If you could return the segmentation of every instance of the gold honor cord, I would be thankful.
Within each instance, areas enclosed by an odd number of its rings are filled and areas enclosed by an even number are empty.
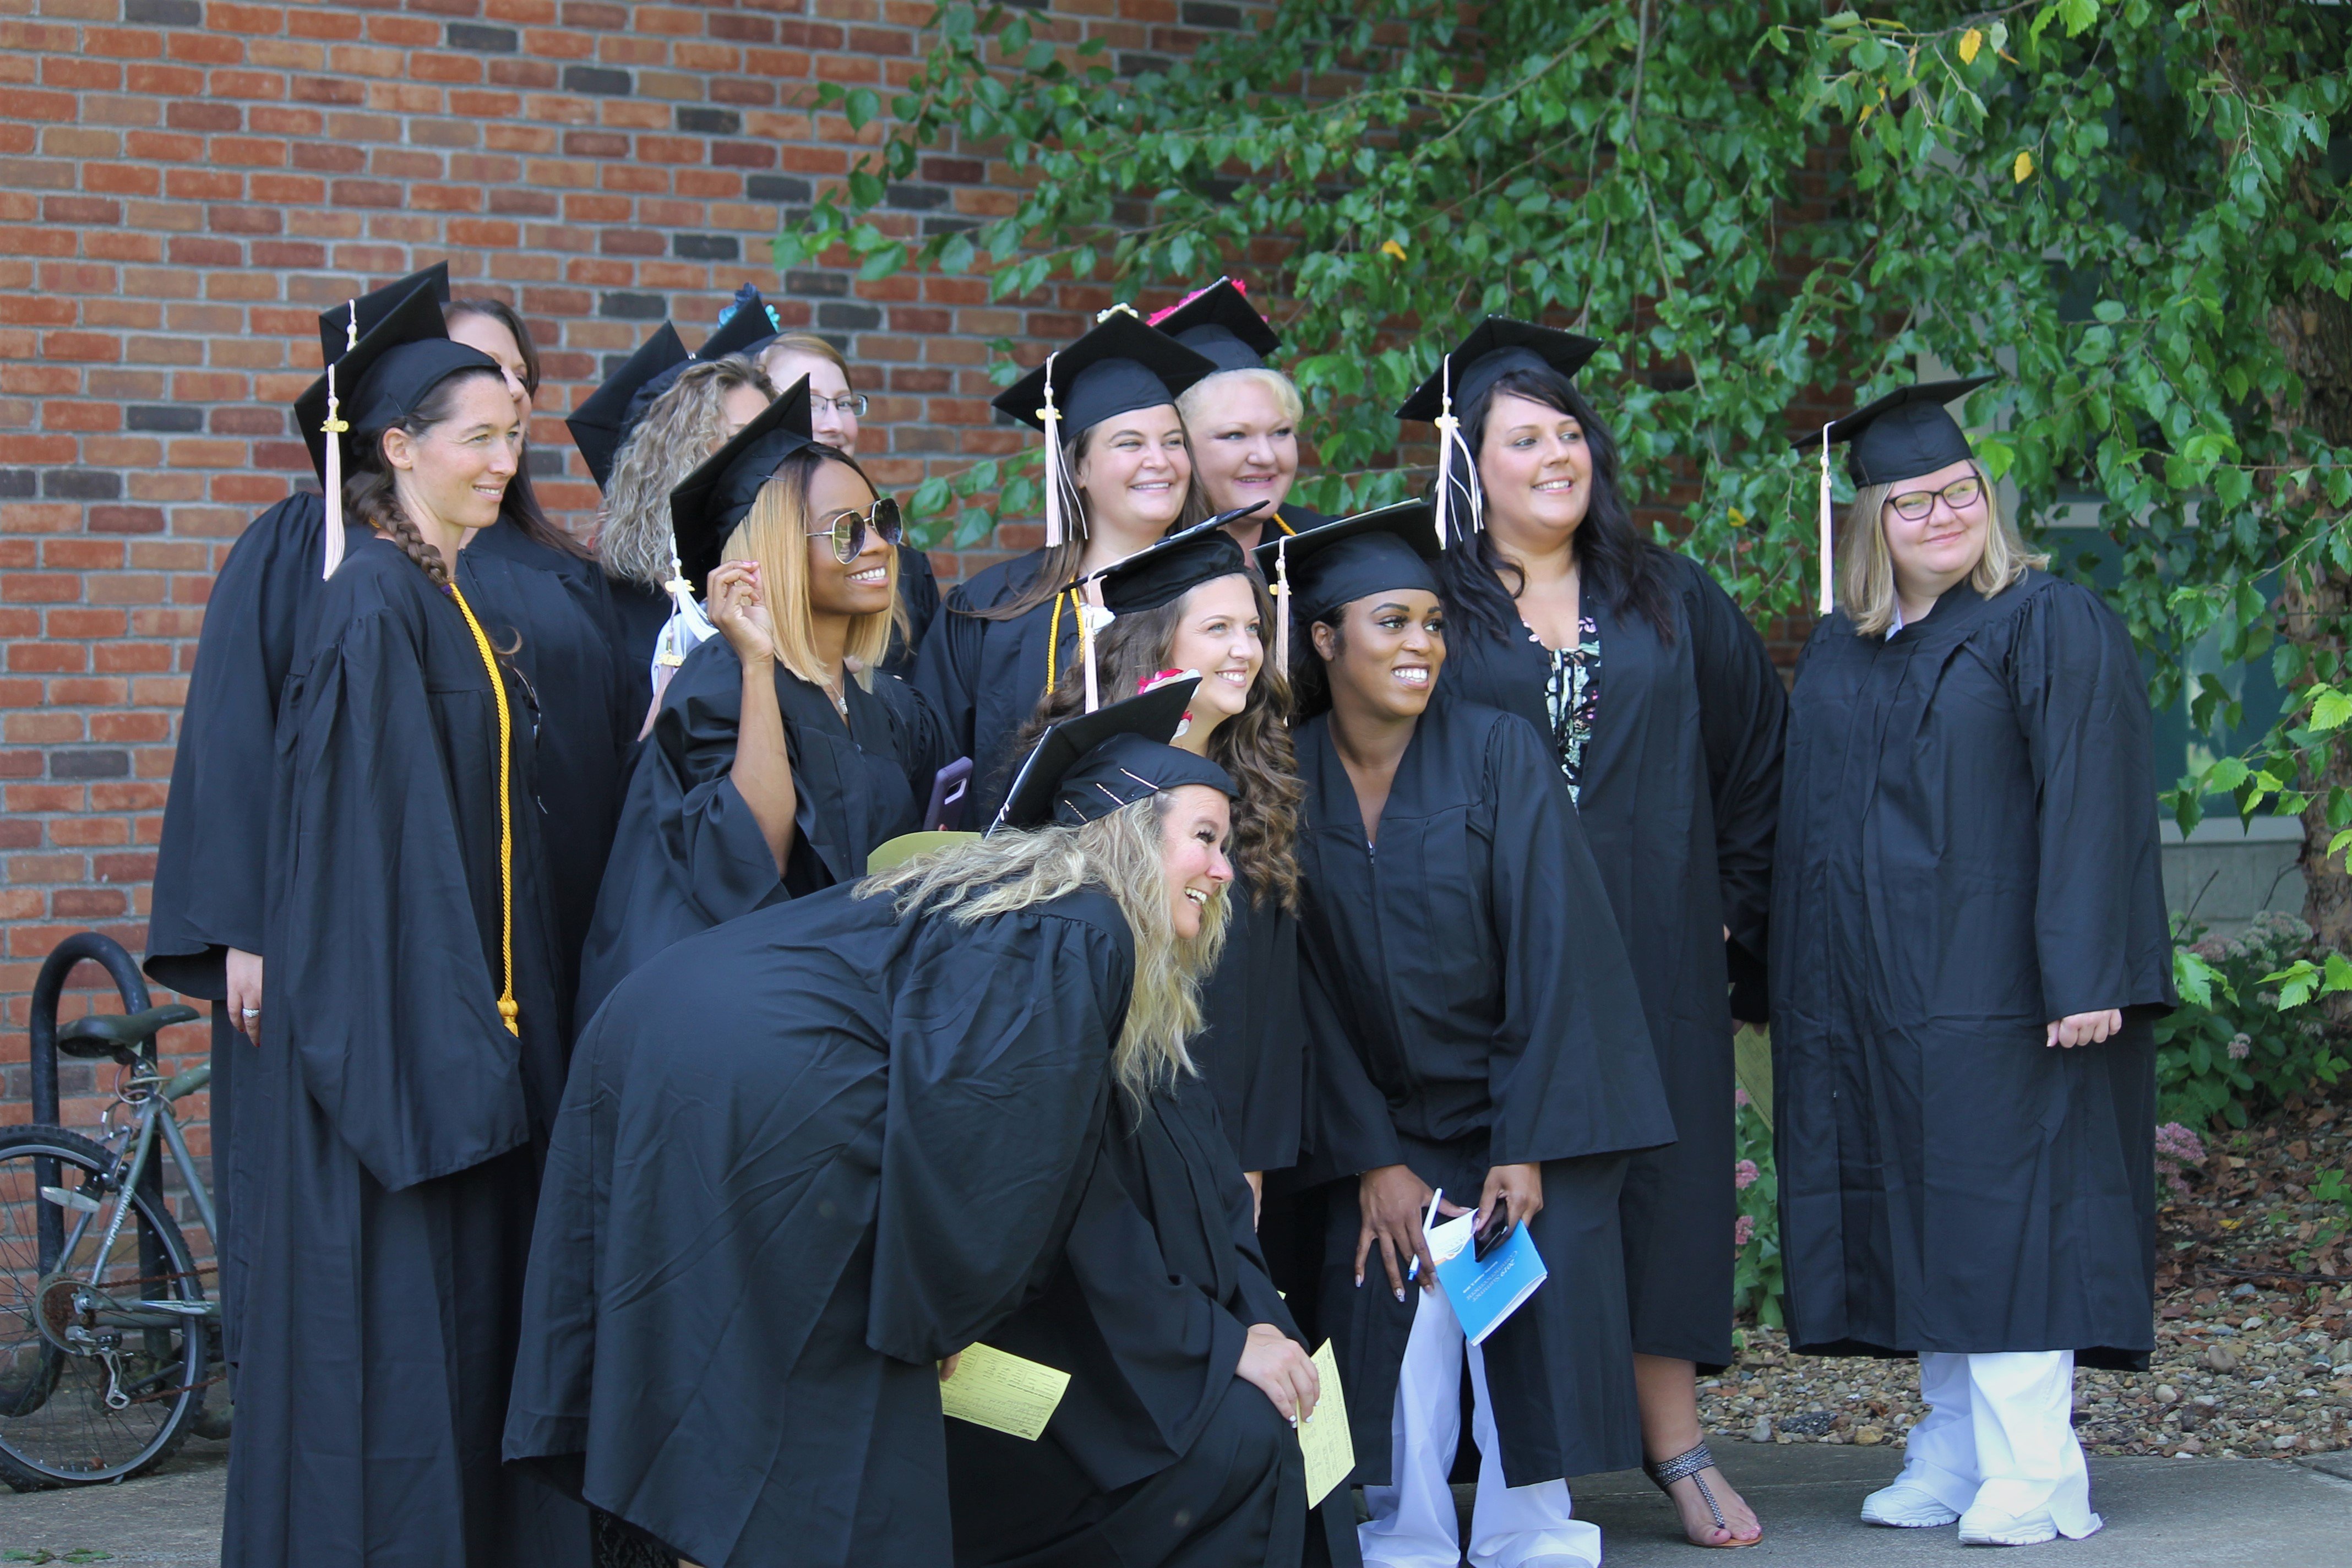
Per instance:
[[[1045,692],[1050,693],[1055,689],[1059,627],[1064,598],[1067,597],[1072,605],[1074,616],[1083,617],[1084,611],[1078,587],[1074,585],[1055,594],[1049,626],[1049,641],[1047,650]]]
[[[490,644],[473,611],[453,579],[448,589],[469,628],[491,685],[498,716],[499,737],[499,764],[503,986],[497,1008],[509,1032],[519,1036],[519,1005],[515,998],[512,934],[513,869],[510,781],[511,722],[507,693]]]

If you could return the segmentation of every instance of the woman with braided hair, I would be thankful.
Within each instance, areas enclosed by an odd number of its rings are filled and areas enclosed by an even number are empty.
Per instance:
[[[520,426],[498,362],[399,310],[339,358],[326,426],[345,475],[328,529],[352,524],[343,560],[318,588],[317,629],[279,703],[267,935],[272,999],[242,1092],[239,1160],[247,1163],[243,1358],[222,1559],[242,1568],[339,1563],[380,1568],[512,1568],[585,1560],[586,1518],[576,1505],[501,1468],[499,1445],[540,1170],[566,1068],[551,926],[538,836],[526,816],[534,798],[533,699],[452,571],[468,534],[495,523],[522,450]]]

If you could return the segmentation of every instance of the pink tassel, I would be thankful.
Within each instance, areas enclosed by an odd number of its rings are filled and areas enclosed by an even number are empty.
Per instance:
[[[1818,614],[1825,618],[1834,608],[1832,590],[1832,484],[1830,458],[1830,426],[1822,427],[1820,460],[1818,502],[1820,590]]]
[[[323,480],[325,518],[322,579],[331,578],[345,556],[345,544],[341,500],[342,483],[341,437],[351,426],[340,417],[334,363],[327,365],[328,411],[321,430],[327,436]],[[355,348],[357,340],[355,301],[348,301],[346,354]]]

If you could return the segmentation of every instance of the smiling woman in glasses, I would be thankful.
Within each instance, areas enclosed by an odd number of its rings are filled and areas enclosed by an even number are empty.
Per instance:
[[[708,584],[707,612],[719,632],[690,653],[667,686],[635,772],[583,963],[578,1016],[583,1024],[608,991],[646,958],[681,938],[761,907],[858,878],[874,847],[918,826],[944,745],[930,709],[910,687],[877,668],[893,635],[900,519],[896,500],[878,495],[853,458],[812,437],[790,395],[747,426],[672,493],[672,513],[683,570]]]

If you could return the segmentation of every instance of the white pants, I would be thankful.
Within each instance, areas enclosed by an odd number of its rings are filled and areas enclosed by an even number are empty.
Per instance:
[[[1514,1489],[1506,1485],[1480,1349],[1468,1345],[1443,1292],[1414,1289],[1418,1304],[1400,1373],[1392,1417],[1391,1485],[1364,1488],[1370,1520],[1358,1528],[1366,1568],[1455,1568],[1461,1562],[1456,1511],[1448,1479],[1460,1436],[1460,1379],[1465,1350],[1474,1389],[1473,1436],[1482,1458],[1473,1513],[1469,1560],[1474,1568],[1517,1568],[1532,1558],[1560,1554],[1597,1568],[1602,1558],[1599,1527],[1571,1518],[1571,1499],[1564,1479]]]
[[[2070,1420],[2074,1352],[2065,1352],[1974,1353],[1923,1352],[1918,1356],[1922,1394],[1931,1411],[1910,1431],[1902,1478],[1958,1512],[1978,1505],[2015,1517],[2048,1510],[2063,1536],[2078,1539],[2100,1530],[2103,1521],[2090,1509],[2087,1463]]]

